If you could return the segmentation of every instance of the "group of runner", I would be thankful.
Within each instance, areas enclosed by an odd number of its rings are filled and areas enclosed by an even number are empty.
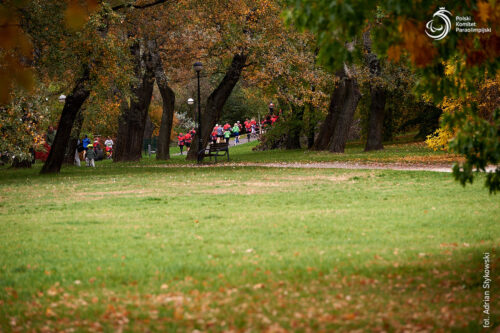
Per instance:
[[[256,137],[258,133],[262,132],[269,126],[273,125],[278,120],[279,116],[277,115],[268,115],[260,124],[254,119],[246,119],[242,124],[239,120],[232,126],[227,122],[223,125],[216,124],[211,133],[210,138],[213,144],[224,142],[228,144],[231,137],[235,137],[235,144],[240,143],[240,135],[244,133],[247,135],[247,141],[250,142],[252,136]],[[177,137],[181,155],[183,154],[184,146],[188,152],[189,150],[196,131],[193,127],[187,134],[179,133]]]
[[[192,141],[193,138],[196,133],[195,129],[193,127],[187,134],[179,133],[177,138],[178,140],[178,147],[179,145],[181,155],[183,154],[183,150],[185,145],[187,152],[188,150],[189,152]]]

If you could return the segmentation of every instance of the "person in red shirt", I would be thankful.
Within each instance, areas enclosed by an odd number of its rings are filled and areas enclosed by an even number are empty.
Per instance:
[[[251,134],[251,124],[249,120],[247,119],[249,118],[247,118],[244,123],[246,134],[247,132],[247,142],[250,142]]]
[[[226,123],[223,127],[224,131],[226,131],[231,128],[231,125],[228,123]]]
[[[184,138],[183,133],[179,133],[178,138],[177,136],[178,140],[178,144],[180,149],[180,153],[181,155],[183,154],[183,150],[185,142]]]
[[[211,139],[213,144],[215,144],[217,141],[217,130],[214,126],[214,128],[211,134]]]
[[[186,148],[187,152],[188,151],[190,150],[190,146],[191,144],[192,138],[191,134],[187,133],[184,137]]]

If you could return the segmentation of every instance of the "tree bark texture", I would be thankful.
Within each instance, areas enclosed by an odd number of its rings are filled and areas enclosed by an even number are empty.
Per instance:
[[[371,47],[370,28],[364,34],[365,62],[369,69],[372,82],[370,85],[371,98],[370,111],[369,124],[365,149],[365,151],[378,150],[383,149],[382,139],[383,139],[382,133],[383,131],[384,113],[387,94],[386,88],[381,85],[377,80],[377,79],[381,74],[380,60],[378,59],[377,55],[371,52]]]
[[[339,91],[338,92],[342,98],[336,99],[334,109],[336,109],[336,114],[334,126],[333,135],[329,145],[329,151],[336,153],[343,153],[347,142],[350,127],[352,123],[353,117],[361,96],[356,78],[353,76],[348,75],[347,71],[344,69],[342,73],[338,87]]]
[[[72,130],[75,119],[84,102],[86,101],[90,94],[90,91],[88,87],[89,75],[89,68],[85,67],[81,77],[77,81],[71,93],[66,98],[65,103],[58,126],[56,136],[47,159],[41,170],[41,174],[56,173],[60,172]]]
[[[386,101],[386,88],[375,85],[370,88],[371,96],[369,126],[368,130],[366,146],[365,147],[365,151],[377,150],[381,150],[384,148],[382,143],[383,137],[382,135],[383,131],[384,117],[384,113]]]
[[[322,124],[318,135],[313,146],[313,150],[329,150],[332,152],[342,153],[344,151],[354,114],[361,96],[356,78],[348,74],[345,68],[337,73],[338,81],[332,94],[327,116]]]
[[[340,88],[338,84],[332,94],[328,110],[328,114],[322,124],[321,124],[319,132],[314,143],[312,147],[313,150],[326,150],[328,147],[330,142],[333,135],[335,124],[338,118],[338,113],[335,107],[336,105],[336,101],[342,98]]]
[[[129,103],[126,101],[122,101],[122,113],[120,118],[116,146],[113,158],[114,162],[129,161],[137,161],[141,159],[144,134],[147,115],[152,96],[154,81],[154,69],[149,42],[144,43],[136,42],[131,47],[131,52],[135,63],[134,70],[138,82],[132,86],[131,91],[132,95]]]
[[[161,160],[166,160],[170,159],[169,151],[170,143],[170,139],[173,123],[175,100],[175,93],[168,85],[167,77],[166,77],[159,54],[155,51],[154,55],[155,61],[155,74],[156,82],[162,97],[162,103],[163,109],[159,133],[156,155],[156,159]]]
[[[247,55],[240,53],[233,56],[232,62],[220,84],[217,87],[210,95],[207,100],[205,112],[202,112],[202,134],[201,132],[203,148],[208,144],[211,131],[215,125],[219,120],[221,116],[223,107],[230,95],[233,89],[237,83],[241,75],[242,71],[246,65]],[[191,148],[187,156],[187,160],[197,160],[197,155],[199,151],[198,142],[199,140],[197,136],[201,134],[197,132],[191,144]]]
[[[84,119],[83,108],[80,108],[75,118],[75,119],[66,151],[64,161],[65,164],[73,165],[75,160],[75,152],[77,148],[80,134]]]
[[[304,112],[304,106],[292,106],[292,116],[289,122],[289,126],[290,124],[289,130],[287,134],[285,147],[287,150],[296,149],[301,149],[300,140],[300,136],[302,128],[302,124]]]

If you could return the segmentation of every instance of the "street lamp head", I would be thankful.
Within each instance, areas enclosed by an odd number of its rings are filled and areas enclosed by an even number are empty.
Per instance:
[[[193,105],[194,104],[194,100],[191,98],[190,97],[187,101],[187,102],[189,105]]]
[[[201,62],[197,62],[192,66],[194,66],[194,70],[197,72],[200,72],[202,70],[203,66]]]
[[[274,105],[272,101],[269,103],[269,108],[272,109],[273,109],[275,105]]]
[[[66,99],[66,96],[62,94],[62,95],[59,96],[58,101],[62,103],[64,103]]]

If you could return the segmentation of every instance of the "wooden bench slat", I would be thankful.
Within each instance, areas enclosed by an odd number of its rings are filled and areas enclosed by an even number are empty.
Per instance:
[[[229,145],[226,143],[218,143],[214,144],[210,144],[207,150],[207,147],[204,154],[205,157],[210,157],[210,161],[212,156],[216,157],[215,158],[215,162],[217,162],[217,157],[226,155],[227,157],[228,162],[229,160]],[[208,149],[208,153],[206,152]],[[223,153],[221,154],[218,153]]]

